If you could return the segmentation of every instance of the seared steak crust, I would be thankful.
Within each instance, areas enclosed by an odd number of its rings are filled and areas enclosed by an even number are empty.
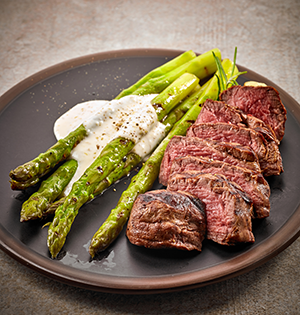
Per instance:
[[[275,88],[268,86],[267,87],[261,86],[234,86],[220,93],[220,99],[230,106],[237,107],[245,113],[250,114],[262,120],[273,129],[278,140],[281,141],[284,135],[286,118],[286,110],[280,99],[279,93]]]
[[[195,156],[207,157],[214,160],[224,161],[231,164],[240,166],[251,170],[254,172],[261,172],[257,156],[250,148],[241,146],[237,144],[225,143],[209,140],[205,140],[195,137],[174,136],[170,141],[167,147],[160,167],[159,182],[164,185],[167,185],[172,163],[175,158],[182,157],[190,155]]]
[[[277,145],[274,141],[268,142],[265,139],[261,134],[252,129],[226,123],[219,122],[217,123],[205,123],[195,124],[190,127],[187,132],[187,137],[197,137],[203,139],[210,139],[218,141],[234,143],[238,143],[243,146],[248,146],[257,154],[262,172],[265,176],[278,175],[283,171],[282,163],[282,159]]]
[[[243,168],[223,162],[210,160],[206,158],[187,156],[185,157],[175,159],[172,164],[170,175],[183,173],[189,171],[197,171],[203,173],[220,174],[225,176],[230,181],[237,183],[249,196],[253,202],[254,212],[254,217],[257,218],[269,217],[270,207],[270,203],[269,199],[270,193],[270,188],[268,183],[260,173],[254,173],[247,169]]]
[[[231,182],[224,176],[220,175],[206,174],[190,171],[185,173],[177,174],[170,176],[167,189],[170,191],[187,191],[199,198],[205,203],[206,208],[207,230],[207,238],[223,245],[234,245],[238,243],[245,242],[250,243],[254,242],[254,237],[252,231],[252,224],[251,220],[252,212],[252,205],[246,195],[237,184]]]
[[[198,198],[186,192],[173,192],[165,190],[156,190],[139,195],[134,204],[128,224],[127,229],[127,237],[131,243],[139,246],[143,246],[147,248],[175,248],[183,250],[196,250],[201,251],[202,246],[202,242],[205,237],[206,229],[205,206]]]

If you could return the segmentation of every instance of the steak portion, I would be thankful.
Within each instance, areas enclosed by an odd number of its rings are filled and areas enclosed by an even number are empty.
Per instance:
[[[268,183],[260,173],[254,173],[249,170],[223,162],[210,160],[206,158],[188,156],[186,157],[178,158],[173,161],[170,173],[170,175],[184,173],[190,171],[196,171],[202,173],[220,174],[225,176],[228,180],[236,183],[246,192],[252,201],[254,210],[254,218],[263,218],[269,216],[270,208],[270,203],[269,199],[270,193],[270,188]]]
[[[209,99],[207,99],[204,104],[198,117],[194,124],[205,123],[212,123],[221,122],[228,123],[245,127],[253,129],[258,132],[260,132],[267,141],[274,141],[278,145],[280,143],[271,127],[267,125],[261,120],[251,115],[247,115],[237,108],[232,107],[221,101],[216,101]]]
[[[222,161],[248,169],[254,172],[261,172],[257,156],[250,148],[241,146],[237,144],[217,142],[210,140],[205,140],[195,137],[174,136],[170,141],[166,148],[165,153],[160,166],[159,182],[165,186],[167,185],[172,163],[176,158],[191,155],[193,156],[204,157],[215,160]]]
[[[272,87],[268,86],[234,86],[220,93],[220,99],[230,106],[236,107],[243,111],[244,113],[252,115],[262,120],[273,129],[278,140],[281,141],[284,135],[286,118],[286,110],[280,99],[278,91]]]
[[[205,174],[191,171],[185,173],[177,174],[170,176],[167,189],[170,191],[186,191],[194,195],[203,201],[206,207],[207,233],[207,238],[223,245],[234,245],[238,243],[254,243],[251,218],[252,214],[252,205],[245,194],[238,185],[229,181],[222,175]]]
[[[252,129],[226,123],[202,123],[200,124],[195,124],[190,127],[187,132],[187,137],[197,137],[203,139],[211,139],[217,141],[237,143],[243,146],[248,146],[257,154],[262,172],[265,176],[278,175],[283,171],[282,160],[278,147],[274,141],[268,142],[265,139],[261,134]]]
[[[230,123],[236,125],[244,125],[244,123],[240,113],[238,110],[228,105],[221,101],[216,101],[209,99],[207,99],[204,104],[195,122],[195,124],[206,123],[214,123],[219,122]]]
[[[139,195],[133,206],[127,228],[127,237],[131,243],[139,246],[143,246],[147,248],[173,248],[190,251],[195,250],[201,251],[202,247],[202,241],[204,240],[206,232],[206,226],[205,207],[203,203],[194,196],[186,192],[173,192],[165,190],[156,190]]]

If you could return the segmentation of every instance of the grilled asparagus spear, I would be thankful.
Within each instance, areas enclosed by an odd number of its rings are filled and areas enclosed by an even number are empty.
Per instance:
[[[90,196],[94,191],[99,182],[107,176],[127,153],[129,153],[134,146],[134,142],[125,138],[119,137],[108,143],[99,156],[84,173],[79,180],[74,183],[71,191],[62,205],[56,210],[54,218],[48,229],[48,236],[47,241],[52,257],[56,257],[56,256],[64,244],[66,237],[77,214],[80,207],[89,200]]]
[[[20,222],[27,221],[33,219],[41,218],[46,210],[53,201],[59,196],[70,181],[74,175],[77,168],[78,164],[76,160],[68,160],[55,171],[52,175],[42,182],[37,192],[31,195],[29,199],[22,204]]]
[[[99,195],[104,192],[104,190],[108,188],[111,185],[120,179],[125,176],[140,163],[141,159],[141,157],[133,152],[130,152],[126,157],[122,159],[116,168],[110,173],[100,182],[94,191],[90,196],[89,200],[92,200],[95,196]],[[63,204],[66,198],[67,197],[63,197],[58,200],[50,205],[49,206],[44,212],[44,215],[54,214],[58,207]]]
[[[10,172],[11,182],[11,188],[15,190],[21,189],[25,189],[35,184],[45,175],[50,171],[60,162],[68,158],[73,147],[77,145],[87,134],[87,132],[84,126],[80,125],[79,127],[64,138],[59,140],[59,141],[45,152],[41,154],[33,160],[26,163],[18,167]]]

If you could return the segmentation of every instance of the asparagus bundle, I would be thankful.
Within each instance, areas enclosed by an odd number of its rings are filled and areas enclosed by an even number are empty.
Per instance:
[[[82,125],[72,132],[63,139],[61,139],[44,153],[42,153],[37,157],[31,161],[19,166],[10,172],[9,177],[10,175],[11,188],[14,190],[23,190],[34,185],[45,175],[49,172],[60,162],[66,159],[70,156],[71,151],[83,138],[87,136],[87,131],[83,125]],[[195,58],[196,56],[194,52],[190,50],[182,54],[165,64],[153,70],[132,86],[118,95],[116,99],[118,99],[126,95],[132,94],[138,87],[147,81],[152,78],[167,74],[170,71],[182,65]],[[149,89],[149,94],[157,93],[153,89]],[[220,53],[216,50],[216,54]]]
[[[100,194],[111,185],[122,178],[128,174],[141,162],[142,158],[137,154],[131,151],[127,156],[123,158],[116,168],[105,178],[100,182],[93,193],[88,200],[92,200],[96,196]],[[209,83],[211,81],[207,81],[201,88],[197,85],[193,93],[189,96],[172,111],[169,114],[166,119],[164,119],[162,123],[166,126],[165,129],[165,133],[168,134],[171,129],[176,122],[187,112],[198,99],[203,91]],[[65,201],[66,197],[63,197],[53,203],[43,212],[44,216],[55,213],[56,209]]]
[[[87,202],[99,184],[120,162],[133,148],[135,144],[133,140],[119,137],[107,144],[99,156],[85,172],[79,180],[73,184],[71,191],[61,206],[59,206],[55,213],[55,217],[49,227],[47,242],[52,257],[56,257],[63,246],[72,224],[81,206]],[[159,122],[182,100],[198,85],[199,79],[193,74],[185,73],[175,81],[151,101],[157,115]]]
[[[217,99],[220,92],[219,83],[221,74],[219,70],[201,94],[197,101],[179,121],[175,125],[164,140],[160,144],[150,157],[144,164],[138,174],[133,177],[129,186],[123,193],[116,207],[111,212],[109,216],[94,235],[89,248],[89,253],[93,258],[96,254],[96,253],[104,250],[115,240],[123,228],[128,219],[134,202],[139,194],[143,193],[150,189],[158,175],[161,162],[166,148],[171,138],[175,135],[185,135],[188,128],[196,119],[200,112],[202,105],[206,99]],[[227,78],[237,74],[237,69],[234,63],[228,59],[224,59],[222,65]]]

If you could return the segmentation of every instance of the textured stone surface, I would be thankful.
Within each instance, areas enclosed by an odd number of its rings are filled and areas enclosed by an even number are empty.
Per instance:
[[[219,47],[225,57],[232,57],[234,48],[238,46],[238,63],[251,69],[273,81],[300,102],[300,81],[299,77],[300,63],[300,2],[296,0],[280,0],[226,1],[216,0],[210,1],[194,0],[187,2],[182,0],[164,1],[132,1],[76,0],[71,1],[19,0],[0,0],[0,95],[25,78],[47,67],[71,58],[103,51],[130,48],[163,48],[187,50],[192,49],[197,52],[203,52],[215,47]],[[300,279],[299,272],[300,250],[300,238],[282,253],[263,265],[248,273],[229,280],[202,288],[177,293],[145,296],[131,296],[100,293],[71,287],[43,277],[15,261],[0,250],[0,314],[192,314],[300,314]]]

